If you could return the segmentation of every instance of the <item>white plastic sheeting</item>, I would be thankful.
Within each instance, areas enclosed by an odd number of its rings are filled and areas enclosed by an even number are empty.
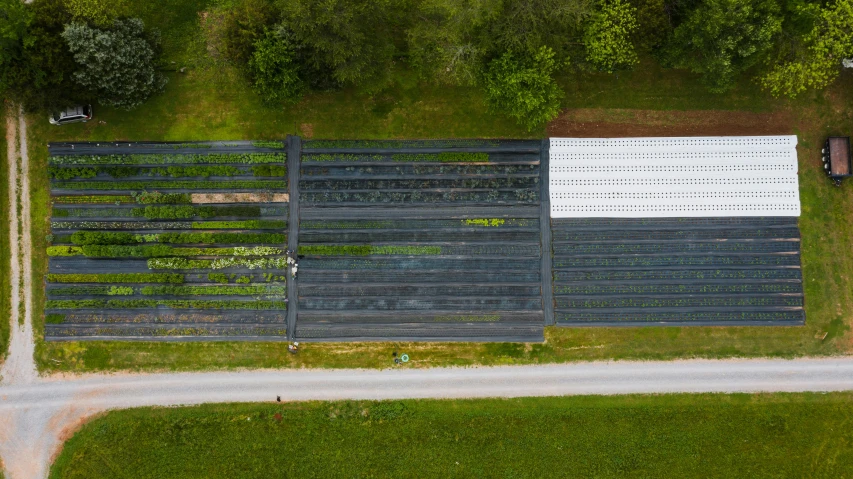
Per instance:
[[[722,216],[800,216],[800,206],[797,171],[796,136],[759,136],[755,137],[698,137],[593,139],[550,138],[550,191],[551,213],[552,218],[591,217],[699,217]]]

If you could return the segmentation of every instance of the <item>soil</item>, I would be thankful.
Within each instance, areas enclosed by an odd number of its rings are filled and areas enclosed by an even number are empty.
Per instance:
[[[285,193],[191,193],[191,203],[198,204],[240,203],[252,203],[289,202],[289,194]]]
[[[565,111],[548,125],[547,131],[548,137],[571,137],[594,138],[631,137],[655,136],[659,137],[682,136],[736,136],[792,134],[795,121],[790,112],[785,110],[765,113],[714,110],[700,111],[668,111],[612,109],[576,109]]]

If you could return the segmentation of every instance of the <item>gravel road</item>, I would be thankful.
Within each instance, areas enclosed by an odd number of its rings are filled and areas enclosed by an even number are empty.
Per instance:
[[[663,362],[596,362],[562,365],[466,368],[363,370],[302,370],[90,376],[77,379],[42,379],[35,382],[0,386],[0,456],[4,460],[8,479],[33,479],[46,477],[51,460],[58,452],[64,439],[89,417],[105,410],[154,405],[184,405],[201,403],[274,401],[277,395],[286,401],[305,400],[421,398],[453,398],[692,392],[828,391],[853,390],[853,358],[828,359],[687,361]]]

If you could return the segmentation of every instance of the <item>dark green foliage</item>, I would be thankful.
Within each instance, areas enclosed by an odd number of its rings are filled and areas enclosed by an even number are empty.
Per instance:
[[[163,243],[180,244],[283,244],[286,240],[286,235],[278,233],[185,233],[173,232],[173,233],[161,233],[158,240]]]
[[[227,9],[227,13],[225,18],[224,43],[225,55],[234,62],[242,64],[248,63],[251,57],[255,43],[263,38],[265,30],[270,26],[274,24],[277,18],[277,13],[269,1],[265,0],[237,0],[234,5]]]
[[[53,273],[47,275],[48,282],[67,283],[163,283],[180,284],[184,282],[184,275],[176,273],[116,273],[94,274],[57,274]]]
[[[45,322],[49,324],[61,324],[64,320],[66,316],[65,314],[46,314],[45,317]]]
[[[79,178],[91,178],[96,176],[98,172],[97,168],[89,167],[63,167],[65,168],[50,166],[48,168],[48,176],[52,179],[65,180]]]
[[[147,219],[188,219],[196,217],[205,218],[234,216],[245,217],[260,217],[260,206],[195,206],[185,205],[173,206],[169,205],[163,206],[156,206],[150,205],[143,208],[134,208],[133,215],[139,217],[144,217]]]
[[[163,168],[157,168],[150,170],[150,173],[162,176],[179,177],[202,177],[207,178],[211,176],[223,176],[228,177],[241,174],[240,170],[234,166],[226,165],[205,166],[201,165],[192,165],[190,166],[170,166]]]
[[[553,77],[558,65],[554,57],[554,52],[547,47],[543,47],[533,56],[522,54],[507,53],[490,63],[484,81],[484,86],[489,104],[494,110],[502,112],[514,118],[521,124],[531,130],[556,117],[559,111],[561,92]]]
[[[213,295],[257,296],[262,295],[281,295],[286,293],[284,286],[269,286],[265,285],[251,286],[203,286],[186,285],[182,286],[146,286],[141,288],[141,294],[151,296],[190,296]]]
[[[781,30],[782,20],[778,3],[772,0],[703,0],[696,9],[691,11],[684,22],[677,26],[663,51],[663,57],[669,65],[687,69],[700,75],[710,91],[720,93],[731,89],[741,73],[766,58]]]
[[[83,246],[83,254],[88,257],[121,258],[138,258],[161,257],[172,256],[176,255],[173,247],[166,245],[149,245],[135,246],[113,245],[102,245],[91,244]]]
[[[254,165],[252,169],[254,176],[261,177],[283,177],[287,176],[287,170],[286,166],[282,165]]]
[[[222,284],[227,284],[229,281],[228,276],[224,273],[208,273],[208,276],[207,274],[209,280],[215,282]]]
[[[145,191],[134,196],[136,202],[140,204],[191,204],[192,202],[191,195],[187,193],[171,193],[149,192]]]
[[[145,32],[143,22],[138,19],[115,20],[109,30],[94,28],[82,23],[72,23],[66,26],[62,34],[79,67],[73,76],[76,82],[95,93],[100,103],[127,109],[133,108],[141,104],[153,94],[162,90],[166,82],[166,78],[155,69],[159,36]]]
[[[67,217],[70,215],[69,214],[68,210],[67,210],[55,208],[52,211],[52,216],[58,218],[63,217]]]
[[[292,44],[286,37],[286,31],[276,30],[269,30],[262,38],[255,42],[254,51],[248,63],[248,71],[254,85],[255,92],[265,101],[269,103],[295,103],[301,98],[304,90],[304,83],[299,75],[299,67],[295,61],[295,53]],[[263,175],[267,176],[278,176],[276,175]]]
[[[29,110],[60,109],[75,103],[89,101],[88,93],[73,83],[72,75],[77,66],[61,34],[65,25],[72,19],[62,0],[36,0],[26,5],[22,2],[13,0],[1,0],[0,5],[0,56],[0,93],[7,89],[7,96],[20,102]]]
[[[71,242],[77,245],[128,245],[138,243],[135,234],[124,232],[100,231],[77,231],[71,235]]]

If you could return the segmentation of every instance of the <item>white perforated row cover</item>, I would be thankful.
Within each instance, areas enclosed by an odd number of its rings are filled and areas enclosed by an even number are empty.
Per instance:
[[[761,136],[757,137],[699,137],[590,139],[550,138],[550,190],[551,215],[555,218],[582,217],[691,217],[724,216],[800,216],[800,206],[797,171],[796,136]]]

